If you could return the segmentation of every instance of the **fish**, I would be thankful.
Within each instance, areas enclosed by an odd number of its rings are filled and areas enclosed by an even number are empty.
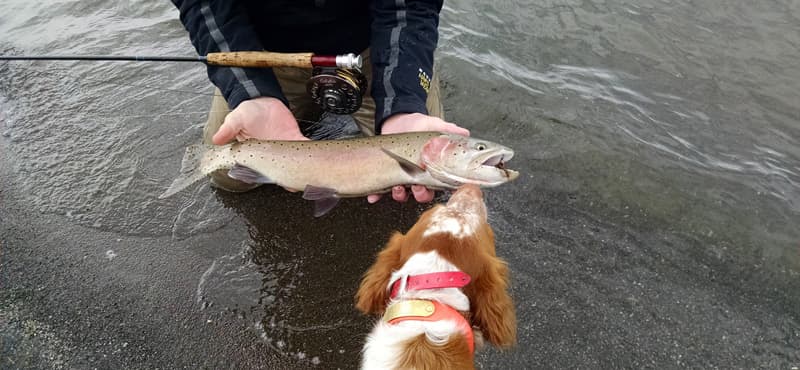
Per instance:
[[[159,198],[166,198],[182,190],[217,170],[228,170],[229,177],[248,183],[276,184],[288,189],[303,190],[303,198],[314,201],[314,216],[319,217],[333,209],[341,198],[359,197],[388,192],[396,185],[419,184],[434,190],[451,190],[465,184],[473,184],[483,187],[494,187],[516,179],[520,173],[506,168],[506,163],[515,155],[512,149],[490,141],[448,133],[428,131],[331,140],[302,141],[248,140],[221,145],[195,144],[187,147],[181,166],[180,174]]]

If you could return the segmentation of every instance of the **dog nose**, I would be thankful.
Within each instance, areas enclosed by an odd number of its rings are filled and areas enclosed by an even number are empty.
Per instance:
[[[452,195],[451,200],[454,198],[465,198],[482,199],[483,195],[480,187],[474,184],[465,184],[458,188],[456,192]]]
[[[447,208],[461,212],[475,214],[485,218],[486,210],[481,189],[475,185],[463,185],[453,194],[447,204]]]

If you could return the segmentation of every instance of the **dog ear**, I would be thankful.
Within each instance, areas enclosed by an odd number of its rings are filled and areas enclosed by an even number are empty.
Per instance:
[[[514,306],[511,298],[507,291],[509,278],[509,271],[505,262],[496,257],[490,257],[484,269],[484,273],[469,285],[470,297],[473,316],[473,324],[480,328],[485,340],[494,345],[501,348],[508,348],[516,343],[516,319]]]
[[[382,313],[385,309],[389,298],[387,290],[388,283],[392,273],[401,267],[400,255],[404,238],[403,234],[398,232],[393,235],[385,248],[378,254],[376,262],[372,265],[364,275],[356,296],[356,308],[365,314],[378,313]]]

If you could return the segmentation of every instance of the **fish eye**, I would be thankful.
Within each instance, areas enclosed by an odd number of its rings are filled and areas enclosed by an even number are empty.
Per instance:
[[[481,151],[486,149],[486,144],[482,143],[478,143],[475,148],[477,149],[475,150]]]

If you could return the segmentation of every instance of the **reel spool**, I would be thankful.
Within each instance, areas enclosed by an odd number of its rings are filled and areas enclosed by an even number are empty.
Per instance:
[[[356,69],[344,69],[320,67],[315,67],[312,72],[312,76],[307,83],[307,91],[315,103],[320,106],[322,110],[336,114],[344,115],[356,112],[361,106],[363,97],[366,92],[367,86],[367,81],[364,75]]]

